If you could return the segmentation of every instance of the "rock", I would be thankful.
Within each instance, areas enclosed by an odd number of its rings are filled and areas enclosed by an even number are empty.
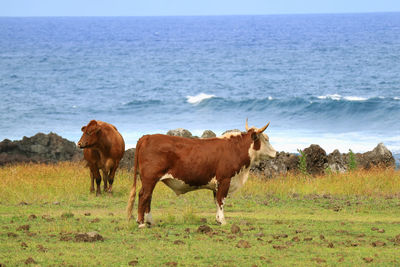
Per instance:
[[[182,128],[176,128],[178,129],[170,130],[167,132],[167,135],[173,136],[177,136],[189,138],[193,138],[193,137],[190,131],[187,130]]]
[[[327,166],[328,160],[325,150],[324,150],[318,145],[313,144],[309,147],[304,149],[304,154],[306,155],[307,171],[309,173],[313,175],[319,175],[324,174],[325,170]]]
[[[358,153],[356,154],[356,158],[357,166],[360,168],[368,169],[374,166],[389,168],[395,168],[395,160],[391,152],[385,147],[383,143],[379,143],[372,151],[366,152],[362,154]]]
[[[226,130],[226,131],[221,134],[224,135],[228,133],[240,133],[242,132],[238,129],[233,129],[229,130]]]
[[[202,225],[198,228],[197,232],[202,233],[207,233],[212,232],[212,228],[210,228],[210,227],[206,225]]]
[[[29,257],[25,262],[26,265],[33,264],[37,264],[37,262],[31,257]]]
[[[278,152],[275,158],[273,159],[262,160],[255,165],[251,167],[251,171],[256,173],[261,174],[268,178],[274,177],[280,175],[285,175],[289,171],[294,171],[298,170],[299,156],[294,154],[282,152]]]
[[[75,236],[75,242],[89,242],[104,241],[104,239],[98,232],[92,231],[94,232],[82,233],[77,233]]]
[[[130,148],[124,152],[124,155],[119,164],[119,168],[125,169],[129,171],[133,169],[134,165],[134,160],[135,148]]]
[[[31,137],[23,137],[23,139],[18,141],[13,141],[6,139],[0,142],[0,165],[24,162],[45,163],[55,163],[61,161],[77,161],[82,159],[83,157],[82,151],[77,148],[74,142],[68,140],[61,137],[54,133],[45,134],[39,133]]]
[[[346,154],[341,154],[337,149],[328,155],[328,167],[332,170],[330,171],[343,173],[343,172],[347,171],[348,167],[348,158]]]
[[[241,230],[239,226],[235,224],[234,223],[231,227],[231,232],[232,234],[236,234],[240,232]]]
[[[201,138],[212,138],[216,137],[216,135],[213,131],[209,130],[205,130],[202,135]]]

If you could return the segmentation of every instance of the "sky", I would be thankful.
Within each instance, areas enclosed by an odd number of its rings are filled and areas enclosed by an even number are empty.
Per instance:
[[[400,12],[400,0],[195,0],[86,0],[0,0],[0,16],[5,16],[9,17],[18,16],[176,16],[207,15],[250,15],[289,14],[332,13],[353,13],[376,12]]]

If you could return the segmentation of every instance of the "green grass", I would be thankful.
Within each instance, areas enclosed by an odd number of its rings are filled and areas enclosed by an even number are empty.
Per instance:
[[[137,261],[137,266],[183,266],[286,266],[333,265],[356,266],[364,265],[379,266],[399,266],[400,236],[400,173],[392,170],[353,171],[347,174],[332,174],[317,178],[291,175],[270,180],[263,180],[259,177],[251,177],[244,187],[226,200],[225,213],[228,225],[219,227],[215,222],[215,208],[211,191],[202,190],[182,195],[178,197],[161,183],[157,186],[153,196],[152,213],[157,225],[151,228],[138,230],[135,222],[127,222],[125,210],[133,174],[121,171],[117,173],[113,195],[103,194],[98,197],[89,193],[89,171],[81,164],[62,163],[55,165],[36,165],[32,164],[4,167],[0,168],[0,178],[2,182],[0,189],[0,262],[6,266],[21,266],[31,256],[38,266],[127,266],[129,262]],[[75,233],[97,231],[105,241],[89,242],[75,242]],[[197,232],[198,227],[205,224],[212,228],[212,232],[207,234]],[[231,234],[232,223],[241,227],[241,233]],[[237,247],[240,240],[247,241],[250,247],[246,248]],[[29,231],[18,228],[29,224]],[[367,258],[372,259],[370,263],[365,262]]]

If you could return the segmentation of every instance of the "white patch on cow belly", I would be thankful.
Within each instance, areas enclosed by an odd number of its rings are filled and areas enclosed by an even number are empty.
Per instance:
[[[242,167],[242,169],[236,174],[231,179],[229,190],[229,193],[232,193],[236,191],[242,187],[246,182],[248,178],[250,167],[246,168],[247,167]]]
[[[187,184],[183,181],[174,177],[170,174],[166,173],[168,174],[163,175],[160,180],[161,181],[169,187],[178,195],[186,193],[192,191],[201,189],[205,189],[216,190],[217,188],[217,182],[215,177],[211,179],[209,183],[207,185],[199,186],[192,186],[188,184]]]

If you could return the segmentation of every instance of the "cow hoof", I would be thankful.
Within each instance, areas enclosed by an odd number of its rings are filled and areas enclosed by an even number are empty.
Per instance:
[[[138,228],[141,229],[146,228],[146,224],[144,223],[142,223],[138,225]]]

